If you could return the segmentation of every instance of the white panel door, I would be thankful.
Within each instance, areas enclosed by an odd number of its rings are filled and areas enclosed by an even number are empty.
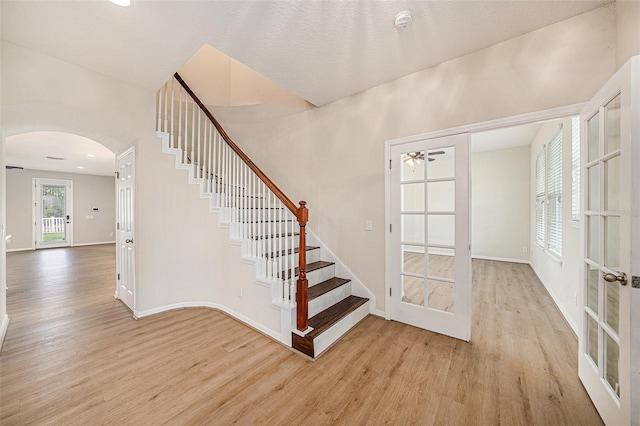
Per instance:
[[[390,150],[391,158],[390,200],[391,206],[391,240],[390,303],[390,318],[405,323],[468,341],[470,337],[471,306],[470,302],[471,286],[469,172],[469,134],[462,134],[392,146]]]
[[[640,162],[640,107],[640,57],[635,57],[618,71],[581,112],[582,134],[581,160],[583,189],[582,263],[580,296],[581,302],[581,320],[579,330],[579,376],[605,423],[609,425],[640,424],[640,355],[638,334],[640,327],[640,176],[638,169]]]
[[[116,296],[134,312],[136,307],[135,266],[134,232],[135,218],[135,150],[131,148],[119,157],[117,161],[117,277],[117,289]]]

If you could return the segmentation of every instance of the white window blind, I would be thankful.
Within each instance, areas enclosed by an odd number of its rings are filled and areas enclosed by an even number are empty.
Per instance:
[[[549,143],[541,148],[536,157],[535,193],[535,240],[538,245],[555,255],[560,257],[562,252],[562,128],[560,128]]]
[[[553,140],[549,143],[547,151],[547,213],[546,217],[547,229],[547,246],[550,251],[560,256],[562,252],[562,131],[560,131]]]
[[[546,162],[545,147],[543,146],[536,157],[536,189],[535,212],[536,218],[535,235],[536,243],[544,247],[545,245],[545,209],[546,187],[546,168],[545,164]]]
[[[572,122],[572,178],[571,219],[576,221],[580,220],[580,121],[578,116],[571,118]]]

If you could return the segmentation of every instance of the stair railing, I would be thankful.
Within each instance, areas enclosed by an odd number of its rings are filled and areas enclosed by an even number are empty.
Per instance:
[[[217,120],[177,73],[157,93],[157,131],[169,133],[169,148],[178,150],[182,164],[191,165],[192,178],[203,181],[203,191],[211,195],[213,204],[219,211],[221,222],[229,224],[231,238],[241,243],[243,255],[258,262],[258,275],[275,283],[272,297],[276,303],[296,305],[297,330],[304,331],[308,328],[308,282],[306,276],[306,250],[305,231],[308,220],[308,211],[305,200],[297,206],[282,192],[230,138]],[[299,255],[296,263],[296,249]],[[296,274],[298,280],[293,284]]]

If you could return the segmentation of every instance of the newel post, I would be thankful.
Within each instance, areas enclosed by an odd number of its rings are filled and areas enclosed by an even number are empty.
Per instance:
[[[299,274],[297,282],[296,298],[297,308],[297,329],[300,331],[305,331],[308,327],[308,281],[306,277],[306,238],[305,231],[308,220],[308,210],[305,201],[300,201],[300,206],[297,211],[297,218],[300,228],[299,261]]]

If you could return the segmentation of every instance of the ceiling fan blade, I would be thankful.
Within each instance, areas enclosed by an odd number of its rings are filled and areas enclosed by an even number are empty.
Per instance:
[[[10,170],[11,169],[17,169],[21,170],[25,169],[21,166],[14,166],[6,165],[5,168]]]
[[[435,161],[435,158],[428,158],[429,163],[430,162]]]
[[[445,151],[436,151],[432,152],[429,152],[428,155],[440,155],[445,154]]]

